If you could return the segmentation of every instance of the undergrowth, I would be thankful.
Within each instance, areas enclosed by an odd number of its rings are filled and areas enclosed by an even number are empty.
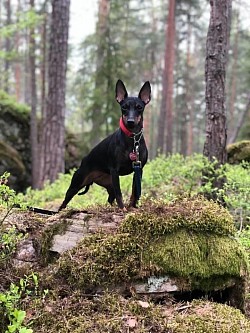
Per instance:
[[[168,157],[160,156],[147,163],[143,170],[142,189],[142,197],[152,197],[164,199],[168,202],[180,196],[191,196],[205,192],[210,193],[217,190],[212,188],[212,178],[207,182],[205,186],[201,186],[202,172],[205,168],[211,170],[211,174],[215,167],[215,163],[210,162],[200,154],[195,154],[191,156],[185,157],[179,154],[175,154]],[[217,171],[217,176],[226,177],[227,181],[224,189],[220,190],[220,193],[231,212],[234,216],[239,227],[250,222],[250,164],[245,162],[238,165],[231,165],[227,164]],[[53,207],[59,207],[69,186],[74,171],[72,170],[70,174],[62,175],[52,184],[47,183],[42,191],[28,189],[23,199],[31,206],[48,207],[53,203]],[[108,196],[106,190],[94,184],[85,196],[80,196],[76,195],[69,204],[68,206],[74,208],[83,209],[96,204],[106,204]],[[121,187],[125,202],[128,202],[131,191],[132,181],[132,175],[120,177]]]

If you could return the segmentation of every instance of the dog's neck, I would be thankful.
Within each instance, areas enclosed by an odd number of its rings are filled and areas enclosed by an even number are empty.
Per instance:
[[[142,127],[139,133],[135,133],[130,131],[124,124],[123,119],[122,121],[122,116],[120,119],[120,128],[125,135],[132,138],[133,137],[136,135],[141,133],[142,129]]]

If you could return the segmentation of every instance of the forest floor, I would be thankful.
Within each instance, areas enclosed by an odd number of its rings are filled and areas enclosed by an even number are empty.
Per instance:
[[[26,239],[18,249],[14,260],[15,264],[19,266],[18,272],[10,267],[5,270],[0,270],[0,283],[2,290],[11,282],[16,282],[22,277],[21,273],[28,275],[33,271],[44,276],[48,273],[46,265],[42,264],[36,253],[40,246],[39,241],[45,234],[51,236],[47,231],[53,228],[53,233],[57,234],[63,233],[64,224],[59,225],[58,221],[70,221],[75,213],[76,218],[73,219],[77,222],[83,218],[88,221],[84,227],[86,230],[81,229],[77,230],[78,224],[76,223],[74,229],[70,230],[75,234],[79,231],[81,233],[86,231],[89,234],[95,234],[100,228],[107,233],[116,233],[118,226],[126,214],[117,209],[106,207],[89,208],[87,211],[69,210],[53,216],[49,216],[28,212],[19,212],[9,215],[3,223],[9,227],[14,226],[21,234],[29,234],[28,238],[39,247],[34,249]],[[187,300],[177,299],[171,296],[167,296],[164,298],[159,298],[159,304],[164,314],[168,318],[174,317],[178,313],[184,316],[188,315],[207,316],[211,309],[208,303],[204,306],[199,304],[196,306],[191,305],[191,299]],[[55,306],[59,305],[63,308],[69,306],[74,311],[78,311],[80,306],[93,306],[93,301],[90,295],[82,299],[81,295],[77,306],[74,299],[74,293],[69,286],[61,284],[59,294],[61,299]],[[129,301],[124,298],[119,306],[124,307],[124,316],[125,326],[129,327],[132,331],[138,325],[137,321],[140,316],[136,317],[126,314],[127,309],[125,303]],[[137,299],[136,303],[144,312],[148,308],[150,300],[144,297],[141,300]],[[250,319],[250,297],[246,297],[245,316]],[[31,320],[37,316],[27,305],[26,311]],[[46,305],[46,311],[51,312],[56,311],[56,309],[50,309],[52,302]],[[66,244],[64,240],[59,237],[59,249]],[[22,270],[22,265],[29,262],[30,266],[28,270]],[[59,257],[56,253],[55,260]],[[114,316],[111,311],[109,315]],[[250,283],[247,289],[250,290]],[[115,305],[110,304],[111,307]]]

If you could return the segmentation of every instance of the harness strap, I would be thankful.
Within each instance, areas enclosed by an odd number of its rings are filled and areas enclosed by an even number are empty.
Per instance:
[[[135,187],[135,197],[138,201],[141,195],[141,162],[139,159],[139,147],[140,141],[143,135],[143,127],[140,132],[136,134],[128,130],[125,126],[121,116],[120,121],[120,127],[124,134],[128,136],[129,137],[134,139],[134,149],[132,153],[131,152],[129,156],[132,162],[132,166],[134,171]],[[137,140],[136,136],[137,137],[139,138]]]
[[[133,162],[134,175],[135,179],[135,196],[136,200],[140,200],[139,199],[141,195],[141,163],[139,163]]]

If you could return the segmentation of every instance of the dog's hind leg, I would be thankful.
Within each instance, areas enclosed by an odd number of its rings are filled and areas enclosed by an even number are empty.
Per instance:
[[[87,193],[89,189],[92,184],[88,184],[90,185],[86,185],[84,191],[83,191],[77,194],[79,195],[83,195]]]
[[[112,205],[115,199],[115,193],[112,185],[111,185],[107,187],[106,187],[108,194],[109,194],[108,199],[109,204]]]
[[[76,188],[70,187],[67,191],[65,197],[65,198],[59,209],[59,211],[65,208],[66,208],[67,205],[71,200],[78,192],[80,189],[81,188]]]
[[[113,186],[115,196],[118,206],[120,209],[124,209],[124,205],[122,197],[121,189],[120,188],[120,184],[119,175],[116,169],[111,169],[112,184]]]
[[[71,183],[66,193],[65,198],[59,209],[59,211],[65,208],[67,205],[76,194],[85,186],[86,186],[86,189],[82,192],[86,193],[89,188],[89,185],[84,184],[84,179],[86,178],[84,174],[81,169],[77,169],[79,170],[76,170],[72,178]]]

